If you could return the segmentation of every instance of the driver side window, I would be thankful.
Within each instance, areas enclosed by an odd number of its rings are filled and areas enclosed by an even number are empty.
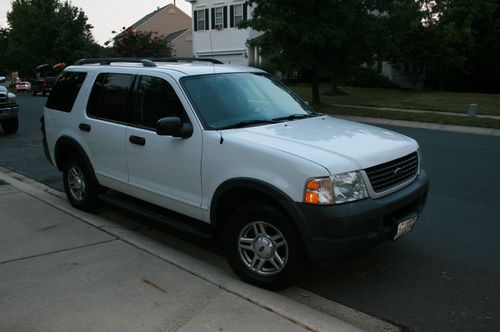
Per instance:
[[[183,106],[172,86],[166,81],[160,78],[148,76],[141,76],[138,86],[136,105],[131,114],[130,124],[149,129],[156,129],[157,123],[160,118],[175,116],[180,117],[183,122],[187,120]]]

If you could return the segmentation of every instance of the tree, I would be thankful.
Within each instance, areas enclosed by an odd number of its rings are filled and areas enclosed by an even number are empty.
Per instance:
[[[260,0],[250,0],[246,2],[254,7],[253,18],[242,24],[241,27],[249,27],[266,33],[263,43],[263,48],[265,52],[277,55],[286,61],[288,67],[292,66],[300,70],[305,70],[311,73],[313,103],[320,104],[319,84],[320,74],[327,75],[333,78],[333,89],[336,89],[336,78],[340,75],[348,76],[352,69],[372,60],[374,43],[373,26],[377,21],[377,17],[371,10],[373,2],[369,0]]]
[[[87,24],[87,18],[82,10],[76,7],[72,6],[70,2],[62,2],[58,0],[13,0],[11,10],[7,14],[7,20],[9,24],[9,40],[5,52],[5,63],[10,70],[19,72],[22,77],[34,77],[36,66],[45,63],[51,64],[60,62],[71,63],[82,57],[89,57],[95,54],[99,48],[94,42],[91,32],[92,25]]]
[[[106,42],[105,46],[113,42],[113,53],[115,56],[128,57],[169,57],[171,54],[172,48],[165,40],[164,36],[160,35],[156,32],[152,32],[134,31],[130,28],[122,28],[122,31],[111,40]],[[117,34],[114,30],[112,33]]]
[[[8,72],[8,67],[6,66],[6,62],[5,55],[9,39],[10,34],[9,30],[4,28],[0,28],[0,75],[6,74],[7,70]]]

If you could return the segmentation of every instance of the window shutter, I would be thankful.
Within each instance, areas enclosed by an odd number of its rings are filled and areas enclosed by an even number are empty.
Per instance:
[[[194,31],[198,31],[198,24],[197,17],[198,11],[195,10],[193,15],[194,25]]]
[[[244,5],[243,3],[243,21],[247,21],[248,17],[247,16],[248,11],[246,2]]]
[[[227,14],[227,6],[224,6],[223,9],[223,27],[226,28],[227,28],[228,19]]]
[[[211,28],[214,29],[215,29],[215,8],[211,8]]]
[[[234,27],[234,7],[232,4],[230,7],[230,27]]]
[[[205,9],[205,30],[208,30],[209,28],[209,9]]]

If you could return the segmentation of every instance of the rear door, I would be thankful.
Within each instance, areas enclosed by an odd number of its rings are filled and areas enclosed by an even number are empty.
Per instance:
[[[125,74],[121,73],[107,72],[98,74],[91,91],[87,106],[86,116],[80,124],[80,130],[85,136],[85,141],[90,152],[90,158],[99,182],[103,185],[124,192],[128,192],[128,175],[125,146],[127,114],[130,108],[132,96],[132,87],[137,76],[132,73]]]
[[[172,78],[166,74],[159,73],[148,76],[138,77],[135,106],[132,110],[126,135],[126,147],[130,188],[132,195],[161,206],[187,215],[198,219],[202,219],[201,208],[201,167],[202,139],[200,127],[194,119],[190,119],[186,110],[188,105],[178,86]],[[184,139],[167,136],[160,136],[156,134],[156,124],[159,119],[167,116],[178,116],[184,121],[190,121],[194,129],[193,134],[190,138]]]

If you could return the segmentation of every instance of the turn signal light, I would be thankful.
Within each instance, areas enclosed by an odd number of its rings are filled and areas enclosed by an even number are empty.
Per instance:
[[[332,184],[330,178],[326,177],[327,178],[315,178],[311,179],[307,182],[305,187],[304,202],[308,204],[319,205],[333,204],[333,197]]]

